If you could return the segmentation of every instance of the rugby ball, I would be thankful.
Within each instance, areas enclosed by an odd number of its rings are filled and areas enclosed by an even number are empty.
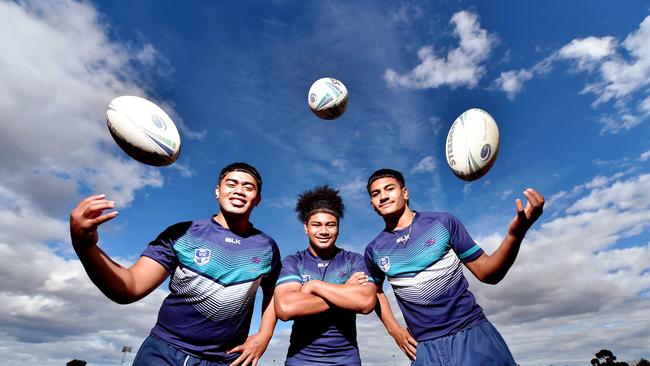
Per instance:
[[[348,91],[344,84],[338,80],[333,78],[321,78],[313,83],[309,90],[308,97],[309,107],[315,115],[323,119],[332,120],[341,116],[346,110],[348,99]]]
[[[166,166],[175,162],[179,156],[181,144],[178,131],[172,120],[160,107],[146,99],[135,96],[120,96],[110,102],[107,112],[107,124],[111,135],[121,149],[137,161],[154,166]]]
[[[456,176],[467,181],[473,181],[485,175],[495,163],[499,147],[499,134],[498,127],[492,116],[483,110],[476,108],[472,108],[461,114],[450,127],[447,138],[445,152],[448,165]]]

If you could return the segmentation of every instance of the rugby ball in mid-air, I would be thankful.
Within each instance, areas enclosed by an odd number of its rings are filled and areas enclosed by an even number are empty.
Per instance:
[[[177,128],[171,119],[160,107],[146,99],[135,96],[120,96],[110,102],[107,112],[107,125],[112,136],[121,149],[134,159],[145,164],[156,166],[165,166],[174,163],[180,154],[180,138]]]
[[[348,91],[344,84],[338,80],[333,78],[321,78],[314,82],[310,88],[308,96],[308,101],[310,108],[315,115],[323,119],[330,120],[340,117],[346,110],[348,99]]]
[[[491,115],[481,109],[473,108],[462,113],[454,122],[450,128],[446,142],[445,151],[448,164],[455,175],[464,180],[471,181],[478,179],[487,173],[494,163],[496,159],[499,147],[499,133],[497,124]]]

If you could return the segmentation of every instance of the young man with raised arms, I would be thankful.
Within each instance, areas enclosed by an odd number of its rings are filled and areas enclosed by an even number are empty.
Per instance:
[[[401,173],[391,169],[381,169],[372,174],[368,180],[367,187],[372,206],[385,222],[385,229],[366,247],[365,258],[371,277],[376,280],[378,299],[377,313],[388,331],[405,354],[417,365],[471,366],[478,365],[516,365],[515,361],[502,337],[486,317],[470,291],[461,267],[461,262],[482,282],[496,284],[504,277],[516,258],[521,243],[527,231],[543,212],[544,198],[535,190],[528,188],[523,193],[528,201],[525,208],[520,200],[516,199],[516,215],[510,224],[505,238],[497,250],[489,256],[473,240],[458,219],[448,213],[414,212],[408,206],[409,193]],[[400,326],[396,321],[382,287],[384,278],[388,278],[407,324],[407,328]]]
[[[144,297],[155,289],[170,275],[169,294],[160,307],[157,322],[138,352],[132,365],[208,366],[249,365],[255,366],[268,345],[276,323],[272,296],[280,268],[280,255],[275,241],[248,222],[250,215],[261,199],[262,179],[255,168],[245,163],[234,163],[222,168],[215,192],[220,208],[219,214],[209,219],[178,223],[168,228],[149,244],[140,257],[131,267],[126,268],[113,261],[98,245],[98,225],[117,217],[117,211],[103,212],[115,208],[115,203],[101,194],[83,199],[70,214],[70,227],[73,246],[91,280],[109,299],[122,304],[134,302]],[[263,291],[262,318],[258,333],[248,336],[256,291],[260,285]]]
[[[357,366],[361,364],[356,338],[356,313],[368,314],[375,308],[376,294],[375,286],[368,283],[367,271],[362,255],[336,247],[336,242],[339,232],[339,222],[344,213],[344,205],[337,191],[327,186],[322,186],[301,194],[297,202],[296,211],[309,241],[308,248],[285,258],[282,263],[282,268],[275,292],[275,307],[277,316],[284,321],[294,319],[286,365],[328,365]]]

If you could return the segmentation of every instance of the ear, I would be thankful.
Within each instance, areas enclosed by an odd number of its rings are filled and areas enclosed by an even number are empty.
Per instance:
[[[219,188],[218,184],[215,188],[215,197],[218,201],[219,197]]]
[[[404,197],[405,200],[408,200],[409,198],[409,194],[408,189],[407,187],[403,187],[402,190]]]
[[[305,235],[308,235],[308,229],[307,222],[305,222],[303,223]]]
[[[254,207],[257,207],[261,201],[262,198],[261,195],[258,194],[254,200],[253,199],[253,203]]]

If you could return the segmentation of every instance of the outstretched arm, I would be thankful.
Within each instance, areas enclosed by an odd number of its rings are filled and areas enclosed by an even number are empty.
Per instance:
[[[530,188],[523,192],[528,201],[524,209],[521,199],[516,199],[516,206],[517,212],[508,229],[508,233],[497,250],[490,255],[484,253],[475,260],[466,264],[469,270],[482,282],[492,284],[496,284],[502,280],[516,259],[522,241],[526,233],[536,220],[542,215],[543,211],[544,199],[542,195]]]
[[[375,286],[376,288],[378,301],[375,310],[377,314],[391,336],[392,336],[399,347],[406,355],[410,360],[415,360],[416,356],[416,352],[417,342],[412,336],[408,328],[402,327],[395,318],[387,298],[380,286]]]
[[[325,300],[318,296],[301,292],[302,285],[297,282],[290,282],[279,285],[275,288],[274,300],[275,312],[278,318],[285,321],[304,316],[316,314],[326,311],[331,307]]]
[[[92,282],[111,300],[121,304],[131,303],[144,297],[161,284],[168,275],[166,269],[157,262],[147,257],[141,257],[131,268],[126,268],[114,261],[102,250],[97,245],[99,238],[97,229],[99,225],[116,217],[119,212],[113,211],[103,215],[103,211],[115,208],[115,202],[107,200],[104,195],[95,195],[82,200],[72,211],[70,215],[70,230],[73,247]]]
[[[328,302],[340,308],[352,311],[359,313],[368,314],[374,309],[376,301],[376,287],[368,283],[368,277],[362,272],[355,272],[346,283],[342,285],[334,284],[318,280],[312,280],[304,284],[301,289],[301,293],[317,295]]]
[[[263,288],[262,317],[259,330],[256,334],[249,336],[243,344],[228,351],[228,353],[233,353],[237,352],[241,354],[230,366],[247,365],[256,366],[259,359],[265,351],[272,337],[277,320],[274,308],[274,297],[272,289]]]

